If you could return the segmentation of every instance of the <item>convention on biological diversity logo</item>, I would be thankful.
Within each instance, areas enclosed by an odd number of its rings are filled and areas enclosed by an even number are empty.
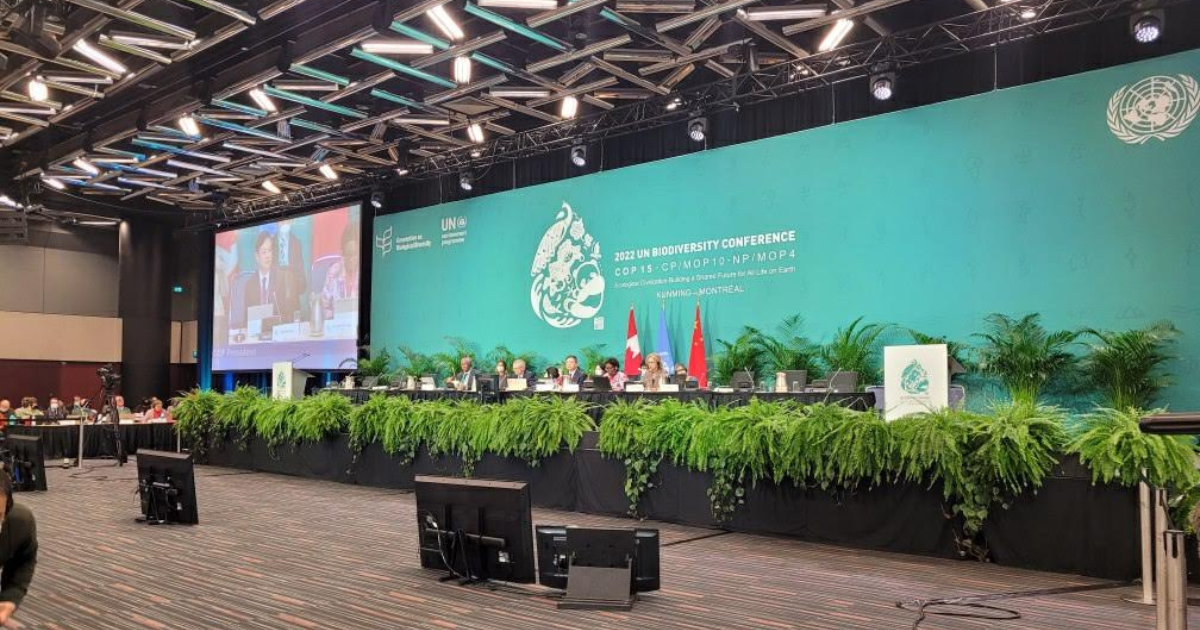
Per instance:
[[[531,268],[530,300],[534,313],[539,319],[556,328],[572,328],[584,320],[594,318],[602,307],[606,285],[601,269],[601,245],[587,232],[582,218],[564,201],[552,224],[544,234],[538,246]]]
[[[1177,136],[1187,129],[1200,111],[1200,86],[1194,78],[1184,74],[1172,76],[1162,75],[1149,77],[1118,89],[1109,100],[1106,117],[1109,128],[1116,137],[1129,144],[1142,144],[1151,138],[1163,141]]]
[[[923,395],[928,393],[929,385],[929,377],[928,373],[918,360],[914,359],[902,370],[901,377],[901,388],[906,394],[913,395]]]

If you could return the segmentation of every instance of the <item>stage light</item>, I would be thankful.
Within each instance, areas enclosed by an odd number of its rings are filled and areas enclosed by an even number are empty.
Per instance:
[[[276,195],[281,194],[281,190],[273,181],[269,180],[264,180],[261,184],[263,188],[271,193]]]
[[[465,34],[441,4],[427,11],[426,13],[440,30],[451,40],[462,40]]]
[[[570,161],[576,166],[581,168],[587,165],[587,146],[580,141],[575,144],[571,149],[570,154]]]
[[[62,182],[57,179],[49,177],[42,176],[42,181],[51,187],[60,190],[64,190],[66,187]]]
[[[818,18],[826,15],[827,8],[826,4],[806,4],[802,5],[771,7],[750,7],[739,11],[747,19],[754,21],[794,20]]]
[[[483,143],[485,139],[484,133],[482,127],[477,123],[472,123],[467,127],[468,136],[471,141],[477,144]]]
[[[895,74],[889,72],[872,76],[870,79],[870,90],[873,97],[879,101],[886,101],[893,98],[896,80]]]
[[[667,111],[673,111],[679,108],[682,104],[682,99],[679,97],[675,97],[667,103],[666,108]]]
[[[570,119],[575,117],[578,112],[579,103],[577,98],[573,96],[568,96],[561,100],[560,109],[560,116],[565,119]]]
[[[249,91],[250,96],[260,108],[269,112],[277,112],[278,108],[270,98],[260,88],[254,88]]]
[[[321,164],[318,170],[328,180],[337,180],[338,176],[337,172],[328,164]]]
[[[81,156],[73,161],[73,165],[93,176],[100,174],[100,170],[94,165]]]
[[[405,167],[400,167],[395,169],[396,176],[402,177],[406,176],[410,174],[410,170]]]
[[[1157,9],[1136,14],[1130,18],[1131,34],[1138,43],[1144,44],[1153,43],[1161,38],[1164,28],[1164,14]]]
[[[481,157],[482,153],[482,151],[478,149],[472,149],[469,153],[470,157],[473,158],[477,158]]]
[[[460,85],[464,85],[470,83],[472,72],[472,65],[469,57],[465,56],[459,56],[454,59],[453,66],[453,77],[456,83]]]
[[[1019,14],[1020,18],[1024,20],[1030,20],[1034,19],[1037,15],[1036,10],[1032,7],[1025,7]]]
[[[377,209],[382,208],[383,204],[383,194],[379,191],[374,191],[371,195],[370,202],[373,207]]]
[[[128,68],[111,57],[92,46],[86,39],[81,38],[73,45],[73,49],[77,52],[87,57],[98,64],[115,73],[121,75],[128,73]]]
[[[541,99],[549,97],[551,93],[549,89],[528,87],[494,87],[490,89],[489,94],[494,97],[510,99]]]
[[[696,142],[702,142],[706,139],[708,128],[708,122],[706,118],[702,116],[697,116],[689,120],[687,130],[688,135],[690,139]]]
[[[21,207],[20,204],[15,201],[5,194],[0,194],[0,205],[7,206],[11,208],[18,209]]]
[[[178,118],[178,127],[188,136],[197,138],[201,136],[201,131],[195,118],[192,115],[188,114]]]
[[[463,191],[472,191],[474,184],[474,176],[472,172],[468,170],[460,172],[459,184]]]
[[[29,97],[35,101],[42,102],[48,100],[49,96],[49,91],[47,85],[39,78],[34,78],[29,80],[27,87]]]
[[[433,52],[433,44],[406,39],[379,39],[363,42],[361,47],[364,51],[377,54],[416,55],[427,55]]]
[[[854,21],[847,19],[838,19],[820,43],[818,48],[819,52],[825,52],[837,48],[847,36],[854,26]]]
[[[558,7],[557,0],[478,0],[479,6],[507,9],[534,10],[552,10]]]

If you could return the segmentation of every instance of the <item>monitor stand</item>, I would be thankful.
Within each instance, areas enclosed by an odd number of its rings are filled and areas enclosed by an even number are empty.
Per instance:
[[[560,609],[593,610],[631,610],[636,596],[631,593],[632,569],[630,564],[618,568],[577,565],[572,562],[568,572],[568,580],[566,593],[556,606]]]

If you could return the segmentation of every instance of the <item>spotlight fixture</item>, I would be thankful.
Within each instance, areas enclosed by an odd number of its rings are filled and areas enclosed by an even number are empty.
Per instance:
[[[833,25],[820,43],[818,49],[819,52],[825,52],[837,48],[843,41],[853,28],[855,23],[849,19],[839,19]]]
[[[886,101],[891,99],[894,93],[896,81],[896,75],[892,72],[886,72],[871,76],[869,84],[871,93],[874,98],[879,101]]]
[[[327,180],[337,180],[338,176],[337,172],[328,164],[322,163],[318,170]]]
[[[201,136],[201,131],[195,118],[189,114],[181,116],[178,120],[178,125],[181,131],[191,137],[197,138]]]
[[[472,74],[472,66],[470,58],[466,56],[459,56],[454,58],[453,67],[453,77],[456,83],[460,85],[464,85],[470,83]]]
[[[370,202],[373,207],[377,209],[382,208],[383,204],[383,196],[382,192],[378,191],[373,191],[371,195]]]
[[[427,55],[433,52],[433,44],[406,39],[377,39],[363,42],[361,46],[363,51],[376,54],[415,55]]]
[[[66,187],[62,182],[57,179],[50,177],[42,176],[42,181],[51,187],[57,190],[64,190]]]
[[[270,97],[268,97],[264,91],[259,88],[254,88],[249,91],[250,96],[260,108],[269,112],[276,112],[279,110]]]
[[[41,102],[48,100],[49,96],[49,91],[47,85],[42,81],[40,77],[29,79],[27,87],[29,97],[34,101]]]
[[[460,173],[459,182],[460,187],[465,191],[472,191],[474,184],[474,176],[472,172],[468,170],[465,170]]]
[[[469,153],[470,157],[474,159],[477,158],[481,157],[482,153],[482,151],[478,149],[472,149]]]
[[[395,168],[395,174],[400,177],[406,176],[410,174],[410,170],[406,167],[402,167]]]
[[[99,175],[100,171],[96,166],[92,164],[83,157],[79,157],[73,161],[73,165],[92,176]]]
[[[471,123],[467,129],[468,136],[471,141],[477,144],[483,143],[485,139],[484,133],[482,127],[477,123]]]
[[[587,147],[582,140],[577,140],[570,150],[570,161],[576,166],[581,168],[586,166],[587,162]]]
[[[460,40],[464,38],[464,33],[457,23],[453,19],[446,10],[443,5],[438,5],[427,11],[426,13],[440,30],[451,40]]]
[[[673,111],[679,108],[682,104],[682,99],[676,95],[672,100],[668,102],[665,108],[668,111]]]
[[[93,46],[85,39],[81,38],[73,45],[73,50],[87,57],[98,64],[119,75],[124,75],[129,71],[125,66],[103,52],[97,49]]]
[[[1027,6],[1021,10],[1019,15],[1021,19],[1026,20],[1030,20],[1034,19],[1037,15],[1036,11],[1032,6]]]
[[[575,117],[578,112],[579,103],[577,98],[573,96],[568,96],[563,98],[560,105],[560,116],[565,119],[570,119]]]
[[[1130,28],[1131,34],[1138,43],[1145,44],[1153,43],[1161,38],[1164,29],[1165,17],[1161,10],[1149,10],[1130,16]]]
[[[706,139],[708,128],[708,123],[707,118],[700,116],[695,116],[688,121],[687,131],[688,135],[691,140],[697,142],[702,142]]]
[[[261,184],[263,188],[271,193],[276,195],[281,194],[281,190],[273,181],[269,180],[264,180]]]

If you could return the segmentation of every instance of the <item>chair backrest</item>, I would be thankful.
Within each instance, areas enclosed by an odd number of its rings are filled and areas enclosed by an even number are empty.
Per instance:
[[[247,285],[256,273],[252,271],[246,271],[240,273],[234,280],[231,286],[229,306],[230,306],[229,321],[229,329],[240,329],[246,327],[246,315],[245,290]]]
[[[326,255],[314,261],[311,267],[309,290],[314,293],[320,294],[324,288],[324,283],[329,270],[333,264],[342,260],[342,255]]]

